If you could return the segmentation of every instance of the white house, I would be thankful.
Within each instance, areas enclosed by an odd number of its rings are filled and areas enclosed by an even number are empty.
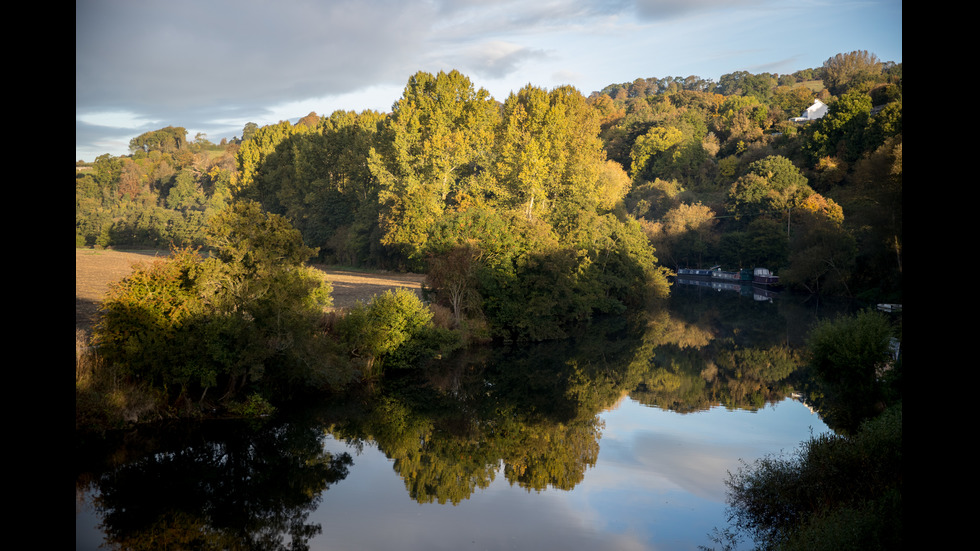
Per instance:
[[[826,115],[829,107],[817,98],[812,105],[805,110],[801,116],[790,119],[795,122],[803,122],[818,119]]]

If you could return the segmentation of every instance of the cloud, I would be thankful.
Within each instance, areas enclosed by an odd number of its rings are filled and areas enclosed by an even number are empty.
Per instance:
[[[99,126],[118,129],[136,129],[157,123],[158,121],[146,118],[130,111],[105,111],[101,112],[76,113],[76,119],[81,122],[93,126]]]
[[[501,41],[491,41],[471,48],[466,52],[461,60],[462,65],[472,70],[476,75],[488,78],[502,78],[512,74],[524,61],[547,58],[547,53],[541,50],[524,47],[514,43]]]
[[[80,4],[76,17],[76,107],[88,110],[119,109],[121,105],[139,112],[157,112],[203,106],[258,105],[349,92],[379,80],[403,78],[401,67],[419,54],[428,25],[426,4],[409,5],[398,1],[376,0],[325,2],[194,1],[180,0],[164,3],[94,1]]]
[[[636,0],[636,7],[637,13],[641,19],[659,21],[676,19],[690,15],[711,12],[716,13],[721,10],[728,9],[735,9],[748,6],[754,6],[760,4],[760,0],[739,0],[735,1],[727,0]]]

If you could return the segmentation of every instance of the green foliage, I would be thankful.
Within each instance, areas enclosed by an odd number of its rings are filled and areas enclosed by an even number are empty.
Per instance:
[[[208,231],[214,252],[207,259],[188,249],[176,250],[170,258],[136,268],[131,276],[123,280],[102,304],[102,316],[94,337],[107,361],[129,376],[168,393],[170,400],[189,399],[203,400],[210,388],[223,387],[228,398],[245,389],[281,398],[299,387],[323,388],[343,382],[345,377],[332,363],[333,354],[316,325],[329,301],[330,286],[321,273],[302,265],[314,251],[304,246],[298,233],[279,217],[261,212],[256,203],[237,203],[214,217]]]
[[[101,305],[101,318],[95,334],[95,340],[105,361],[121,368],[121,373],[158,388],[176,385],[182,388],[191,385],[207,388],[216,384],[216,371],[206,366],[189,366],[181,360],[187,357],[182,341],[195,325],[197,317],[204,311],[204,305],[197,290],[197,280],[200,274],[200,259],[192,250],[175,250],[169,259],[136,266],[132,274],[112,289]]]
[[[199,188],[196,180],[192,172],[188,169],[184,169],[177,174],[173,185],[169,190],[166,201],[167,207],[174,210],[185,210],[202,207],[206,199],[203,193]]]
[[[721,76],[716,89],[719,93],[729,96],[739,96],[752,97],[764,101],[771,97],[778,82],[770,73],[752,74],[742,70]]]
[[[853,430],[863,420],[873,415],[885,399],[895,399],[888,392],[888,371],[897,368],[893,353],[891,340],[895,331],[886,315],[874,310],[865,310],[853,316],[841,316],[833,320],[826,320],[820,323],[811,331],[808,341],[810,357],[809,364],[824,383],[824,387],[832,400],[837,403],[836,423],[845,430]]]
[[[636,140],[630,154],[633,161],[631,168],[631,175],[634,180],[648,179],[648,165],[659,162],[664,165],[664,161],[660,161],[660,157],[685,140],[682,132],[676,128],[669,126],[667,127],[653,127],[645,134]]]
[[[848,93],[829,105],[827,114],[808,127],[809,139],[805,145],[805,149],[812,163],[824,156],[839,156],[849,162],[858,159],[864,151],[868,149],[865,136],[871,116],[872,103],[870,97],[864,91],[856,90]]]
[[[653,250],[636,221],[631,219],[621,220],[611,214],[591,218],[569,236],[569,246],[530,247],[498,264],[485,266],[480,273],[479,293],[483,298],[483,310],[495,331],[502,336],[519,340],[541,340],[564,337],[571,324],[584,321],[599,313],[622,313],[628,308],[641,308],[668,294],[668,288],[664,274],[657,268]]]
[[[735,540],[740,533],[749,536],[761,550],[813,549],[897,549],[902,547],[902,408],[900,403],[863,425],[858,433],[850,437],[831,434],[810,438],[794,455],[787,457],[770,456],[744,466],[727,480],[730,521],[736,530],[729,534]]]
[[[607,298],[571,300],[551,313],[557,318],[580,319],[620,301],[595,286],[618,282],[623,274],[589,270],[616,230],[602,218],[610,212],[630,224],[624,210],[642,221],[664,259],[674,264],[761,263],[778,269],[790,264],[789,278],[804,288],[836,293],[861,292],[881,281],[888,292],[901,295],[901,227],[893,192],[895,175],[888,176],[887,198],[873,189],[883,181],[875,148],[901,142],[901,66],[883,64],[881,74],[836,99],[820,88],[821,68],[777,79],[768,74],[730,73],[717,84],[694,77],[649,78],[612,86],[587,100],[571,86],[547,90],[529,85],[499,103],[459,72],[413,74],[391,114],[338,111],[326,118],[310,113],[297,124],[245,125],[242,144],[225,147],[219,160],[205,159],[206,140],[200,136],[196,147],[171,147],[166,137],[180,128],[161,129],[136,139],[132,158],[99,157],[90,172],[76,176],[76,242],[102,246],[203,245],[210,216],[236,199],[257,201],[266,212],[283,216],[321,256],[321,261],[423,271],[428,261],[458,246],[474,246],[482,266],[478,293],[497,312],[526,293],[512,291],[543,266],[578,292]],[[797,213],[814,194],[809,180],[848,214],[847,221],[832,226]],[[828,116],[798,128],[782,118],[794,115],[818,93],[831,107]],[[730,216],[691,219],[695,207]],[[889,103],[872,117],[869,101]],[[801,161],[821,168],[815,173],[795,168]],[[486,297],[489,289],[509,289],[502,298]],[[621,262],[615,269],[633,270]]]
[[[780,219],[785,217],[790,209],[800,206],[813,192],[801,171],[787,158],[780,156],[769,156],[749,164],[748,173],[735,181],[730,188],[728,198],[728,210],[735,215],[736,219],[747,217],[751,220],[758,216]]]
[[[719,256],[725,265],[740,267],[775,266],[782,266],[787,262],[788,246],[785,226],[780,222],[764,218],[760,218],[749,223],[745,230],[727,232],[722,235],[719,244]]]
[[[142,152],[144,153],[152,151],[171,152],[182,149],[187,146],[187,141],[186,136],[187,132],[185,128],[169,126],[161,129],[144,133],[134,138],[130,141],[129,148],[131,152]]]
[[[244,402],[237,404],[233,404],[229,409],[234,413],[246,418],[256,418],[271,415],[277,411],[275,407],[267,401],[264,397],[256,393],[252,393]]]
[[[437,294],[442,301],[449,306],[454,316],[457,328],[462,324],[464,310],[480,303],[476,291],[477,275],[479,267],[478,251],[468,246],[456,246],[442,254],[430,257],[428,264],[427,283]]]
[[[432,313],[413,292],[403,289],[398,289],[375,296],[368,305],[360,301],[335,322],[334,332],[364,376],[370,378],[380,373],[382,369],[393,363],[395,367],[418,367],[410,364],[410,360],[418,360],[422,349],[433,347],[430,351],[433,356],[444,348],[449,349],[456,344],[451,337],[435,329],[432,325]]]
[[[208,231],[209,244],[214,249],[216,258],[226,265],[250,275],[265,270],[275,270],[299,266],[317,252],[305,245],[299,232],[292,227],[284,217],[264,212],[259,204],[251,201],[240,201],[210,219]]]
[[[606,169],[602,145],[598,138],[599,126],[598,115],[581,94],[569,87],[559,87],[549,92],[528,85],[516,94],[511,94],[504,103],[502,124],[498,132],[496,174],[503,191],[503,205],[522,213],[526,219],[543,219],[562,235],[574,224],[574,214],[580,210],[595,211],[603,202],[610,203],[603,179]]]
[[[236,159],[238,171],[238,180],[235,192],[237,197],[245,198],[258,201],[264,204],[270,203],[270,197],[274,197],[274,192],[260,187],[253,187],[257,180],[261,181],[261,171],[267,157],[275,152],[280,143],[287,139],[296,131],[302,131],[293,127],[289,121],[283,121],[275,125],[270,125],[257,129],[249,139],[243,141],[238,150]]]
[[[420,263],[430,229],[450,205],[463,201],[469,194],[479,168],[486,165],[494,141],[492,136],[498,116],[496,106],[485,89],[476,89],[468,78],[455,71],[435,75],[419,72],[410,78],[402,98],[394,105],[392,114],[386,119],[378,149],[372,151],[368,161],[371,172],[380,185],[379,191],[381,243],[414,264]]]
[[[647,225],[647,235],[657,251],[658,257],[669,265],[677,267],[702,265],[703,261],[717,244],[717,237],[712,228],[716,222],[715,213],[708,207],[699,203],[694,205],[681,203],[665,213],[661,221]]]
[[[849,290],[848,283],[854,270],[857,246],[856,241],[839,223],[819,213],[804,209],[795,210],[794,231],[788,268],[780,277],[788,285],[804,289],[815,294],[846,295]]]
[[[860,50],[847,53],[839,53],[825,61],[823,65],[823,80],[832,95],[843,95],[852,88],[860,84],[873,81],[882,73],[883,65],[879,60],[876,55],[865,50]]]

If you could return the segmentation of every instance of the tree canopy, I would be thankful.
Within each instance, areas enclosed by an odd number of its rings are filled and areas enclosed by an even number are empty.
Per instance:
[[[458,71],[412,74],[390,113],[338,111],[324,117],[314,113],[269,125],[245,124],[241,140],[217,146],[202,138],[188,144],[182,127],[166,127],[132,139],[132,156],[99,158],[90,171],[76,175],[76,241],[86,245],[203,246],[208,219],[233,201],[249,200],[288,220],[322,261],[421,271],[456,247],[472,247],[482,268],[511,273],[534,255],[554,256],[563,247],[592,252],[598,243],[613,243],[595,231],[612,231],[608,221],[637,226],[679,265],[766,261],[794,276],[785,281],[811,291],[897,295],[901,292],[901,177],[881,168],[883,159],[902,149],[902,67],[861,51],[838,54],[820,66],[782,75],[734,71],[716,83],[695,77],[638,78],[585,96],[568,85],[548,90],[530,84],[499,101]],[[694,204],[713,213],[713,223],[676,233]],[[817,97],[830,107],[824,118],[804,123],[791,121]],[[821,264],[815,264],[805,251],[823,250]],[[592,256],[567,253],[576,259],[567,270]]]

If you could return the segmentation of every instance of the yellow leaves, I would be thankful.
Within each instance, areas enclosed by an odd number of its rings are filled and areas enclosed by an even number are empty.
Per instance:
[[[824,197],[817,193],[813,193],[804,200],[800,208],[805,211],[825,218],[839,225],[843,223],[844,215],[842,207],[831,199]]]
[[[645,134],[637,139],[630,153],[632,161],[631,170],[631,176],[636,179],[650,163],[663,153],[684,141],[685,137],[683,132],[674,126],[657,126],[652,128]]]
[[[707,231],[715,222],[715,212],[709,207],[700,203],[694,204],[683,203],[667,212],[663,219],[660,227],[665,235],[675,237],[689,231]]]
[[[600,197],[600,206],[605,209],[610,210],[614,208],[626,195],[630,190],[632,182],[620,164],[614,161],[607,160],[600,175],[599,189]]]

